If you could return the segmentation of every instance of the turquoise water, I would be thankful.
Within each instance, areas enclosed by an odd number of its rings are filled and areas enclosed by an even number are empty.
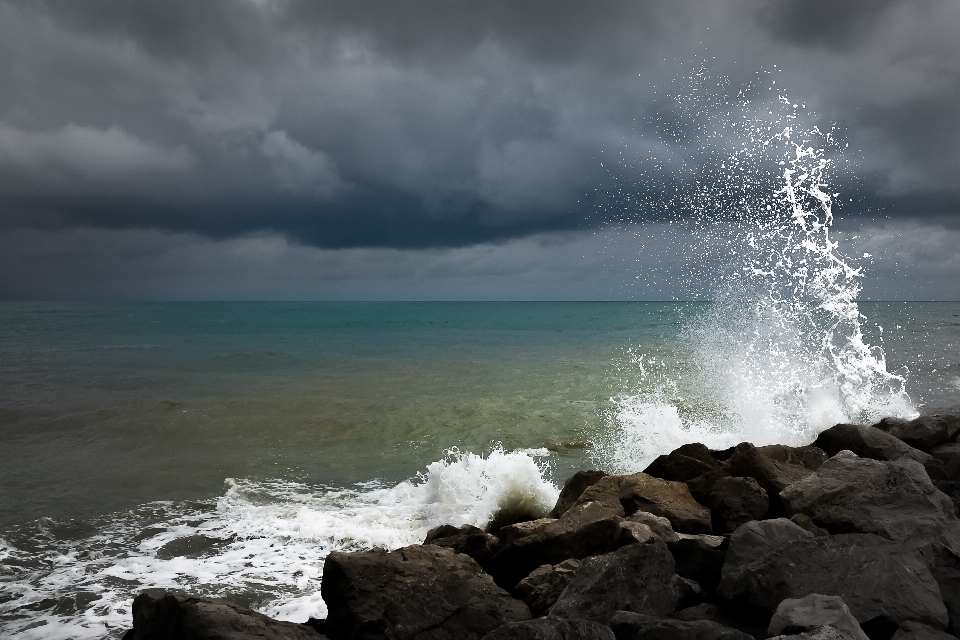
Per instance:
[[[27,638],[118,638],[129,621],[129,599],[141,588],[177,586],[232,598],[288,620],[325,615],[318,592],[321,561],[331,549],[397,546],[417,541],[428,527],[443,521],[484,523],[512,502],[550,507],[557,484],[579,467],[637,470],[652,456],[691,438],[720,443],[744,438],[743,424],[769,421],[765,439],[785,438],[769,412],[738,418],[753,405],[716,384],[728,361],[713,361],[691,328],[709,316],[711,305],[702,303],[254,303],[40,304],[2,303],[0,318],[0,630]],[[925,411],[960,409],[960,303],[860,303],[866,341],[884,347],[887,370],[904,374],[910,406]],[[847,405],[793,417],[815,430]],[[777,395],[770,406],[786,407]]]

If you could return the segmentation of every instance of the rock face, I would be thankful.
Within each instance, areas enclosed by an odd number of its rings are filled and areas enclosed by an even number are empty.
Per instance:
[[[567,620],[550,618],[540,618],[533,620],[504,624],[485,636],[483,640],[616,640],[616,636],[609,627],[593,621],[572,619]]]
[[[499,543],[498,538],[483,531],[473,525],[462,525],[459,529],[447,524],[429,531],[423,543],[449,548],[456,552],[465,554],[475,559],[481,564],[494,554]]]
[[[719,582],[726,556],[725,539],[713,536],[683,536],[674,541],[668,543],[668,547],[675,560],[675,571],[682,577],[695,581],[705,590],[711,594],[715,591]]]
[[[745,604],[773,612],[785,598],[800,598],[813,593],[840,596],[861,625],[884,623],[896,625],[908,620],[918,620],[942,630],[947,626],[948,618],[938,585],[920,554],[904,549],[901,545],[872,534],[844,534],[826,537],[814,537],[804,531],[808,536],[780,545],[756,559],[744,563],[731,559],[738,557],[748,560],[753,554],[738,554],[738,543],[732,539],[717,594],[728,601]]]
[[[913,460],[879,461],[861,458],[848,452],[835,455],[813,475],[792,485],[780,495],[788,514],[802,513],[808,516],[818,525],[834,533],[851,532],[874,533],[889,539],[917,547],[932,545],[960,552],[960,523],[955,515],[952,501],[934,487],[923,467]]]
[[[558,518],[564,514],[568,509],[574,505],[584,490],[598,481],[607,475],[601,471],[593,470],[587,471],[579,471],[566,480],[553,510],[550,515],[554,518]]]
[[[795,634],[814,630],[825,625],[829,625],[846,633],[854,640],[869,640],[857,621],[841,598],[836,596],[826,596],[819,594],[811,594],[801,599],[785,599],[778,606],[771,619],[768,629],[768,636],[786,635]]]
[[[691,443],[680,447],[669,454],[660,456],[644,470],[644,473],[657,478],[673,481],[685,482],[717,470],[721,468],[721,464],[715,460],[706,446],[699,443]]]
[[[732,475],[736,476],[753,478],[767,492],[771,502],[775,501],[782,490],[789,485],[811,474],[812,470],[803,465],[790,462],[780,462],[771,457],[750,443],[741,443],[735,447],[734,453],[729,460],[729,469]]]
[[[769,498],[767,492],[752,478],[729,477],[717,480],[713,485],[708,503],[713,510],[713,516],[714,528],[721,532],[731,532],[741,525],[749,521],[762,519],[769,509]]]
[[[895,460],[907,457],[923,464],[930,458],[927,454],[911,447],[895,437],[879,429],[867,426],[847,424],[839,424],[820,433],[813,444],[824,451],[828,456],[833,456],[843,450],[851,451],[860,457],[878,460]]]
[[[620,475],[610,475],[602,478],[584,490],[583,492],[571,508],[590,502],[596,502],[622,517],[625,515],[623,506],[620,501],[620,490],[622,482],[626,476]]]
[[[909,621],[900,625],[900,626],[890,640],[955,640],[955,636],[937,630],[925,624],[913,621]]]
[[[142,593],[133,601],[133,631],[128,633],[129,640],[177,640],[184,637],[193,640],[219,640],[229,638],[276,640],[319,640],[325,637],[313,629],[304,625],[274,620],[263,615],[223,600],[190,596],[179,592],[169,592],[158,596]]]
[[[472,558],[445,548],[429,545],[407,547],[392,552],[376,551],[353,553],[332,552],[325,561],[320,592],[329,609],[326,625],[329,635],[338,639],[359,639],[374,638],[415,639],[480,638],[505,622],[521,621],[531,618],[528,607],[497,586]]]
[[[895,418],[885,418],[873,426],[899,439],[912,447],[925,451],[935,446],[948,442],[951,438],[950,429],[946,420],[940,419],[936,416],[930,416],[908,421]]]
[[[620,485],[619,500],[628,516],[638,511],[642,511],[667,518],[675,531],[690,533],[712,533],[711,512],[694,499],[685,483],[658,479],[644,473],[638,473],[625,477]]]
[[[727,573],[744,570],[748,565],[781,546],[795,541],[809,539],[815,537],[812,533],[803,529],[790,520],[780,518],[771,520],[747,523],[732,534],[726,556],[724,569]]]
[[[651,616],[620,611],[612,617],[611,626],[618,640],[753,640],[753,637],[732,628],[726,627],[716,622],[704,620],[695,620],[689,621],[673,619],[657,619]]]
[[[534,617],[544,615],[553,606],[560,595],[573,578],[580,567],[581,561],[574,559],[569,559],[557,565],[544,565],[535,570],[517,584],[514,592],[523,599]]]
[[[585,618],[608,624],[614,613],[622,610],[662,617],[674,611],[677,601],[677,595],[672,582],[674,571],[674,560],[666,546],[659,541],[652,544],[627,546],[617,551],[584,560],[579,570],[550,610],[550,616],[558,618]]]

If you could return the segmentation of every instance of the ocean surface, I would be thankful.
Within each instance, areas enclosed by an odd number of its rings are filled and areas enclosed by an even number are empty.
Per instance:
[[[778,327],[712,303],[0,303],[0,636],[24,638],[119,638],[130,625],[130,600],[142,589],[177,587],[234,600],[285,620],[326,616],[319,590],[323,559],[332,550],[398,546],[419,542],[428,529],[442,523],[486,525],[515,511],[536,515],[550,509],[564,479],[579,468],[639,471],[656,455],[692,439],[723,447],[741,441],[801,443],[837,421],[960,410],[960,303],[861,303],[854,333],[828,322],[825,329]],[[853,357],[842,349],[862,341]]]

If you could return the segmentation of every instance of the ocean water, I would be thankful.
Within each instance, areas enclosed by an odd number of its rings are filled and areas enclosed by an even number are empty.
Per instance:
[[[206,303],[112,304],[2,303],[0,315],[0,635],[33,638],[118,638],[130,623],[130,599],[142,589],[178,587],[233,599],[280,618],[298,620],[326,615],[319,588],[323,559],[331,550],[402,546],[420,541],[428,528],[443,523],[486,525],[502,514],[549,511],[565,478],[578,468],[639,471],[653,456],[692,439],[720,446],[744,440],[744,425],[769,420],[769,433],[749,432],[750,439],[783,440],[792,424],[763,403],[750,407],[717,387],[696,331],[720,306],[706,303]],[[887,368],[906,377],[907,411],[960,410],[960,303],[860,303],[866,339],[883,343]]]

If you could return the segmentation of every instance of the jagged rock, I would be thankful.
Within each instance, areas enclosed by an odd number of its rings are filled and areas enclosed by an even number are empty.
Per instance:
[[[325,637],[307,625],[274,620],[264,615],[223,600],[191,596],[180,592],[168,592],[162,595],[141,594],[133,600],[133,630],[127,634],[130,640],[161,640],[185,638],[192,640],[220,640],[226,638],[262,638],[266,640],[320,640]]]
[[[861,457],[879,460],[893,460],[908,458],[924,464],[930,459],[929,455],[910,446],[893,436],[873,427],[849,424],[838,424],[820,433],[813,444],[831,456],[845,450],[850,451]]]
[[[951,436],[947,421],[938,416],[924,416],[911,421],[895,418],[885,418],[872,426],[901,440],[910,446],[927,452],[931,448],[949,441]]]
[[[816,523],[831,532],[852,532],[873,533],[917,548],[931,546],[960,552],[960,522],[955,515],[952,501],[934,487],[922,466],[913,460],[878,461],[859,457],[848,451],[834,456],[814,474],[792,485],[781,493],[781,499],[788,514],[804,513]]]
[[[543,518],[535,520],[522,522],[508,525],[499,529],[497,533],[497,537],[499,541],[499,548],[501,549],[515,540],[538,533],[551,523],[556,522],[556,518]]]
[[[775,444],[758,447],[758,451],[776,462],[800,466],[812,471],[817,470],[829,457],[821,448],[812,445],[797,447],[792,447],[780,444]]]
[[[847,631],[839,629],[830,625],[824,625],[815,629],[797,634],[781,635],[770,637],[769,640],[854,640],[854,637],[850,635]]]
[[[880,622],[898,624],[908,620],[918,620],[940,629],[946,628],[948,618],[938,585],[919,553],[907,550],[899,544],[872,534],[843,534],[826,537],[813,537],[804,530],[805,537],[779,546],[746,564],[728,562],[737,545],[732,541],[717,594],[725,600],[772,611],[786,598],[798,598],[813,593],[840,596],[864,629],[870,624]]]
[[[763,521],[756,521],[745,524],[731,534],[723,568],[723,573],[730,573],[742,571],[751,563],[759,559],[766,554],[785,544],[800,540],[809,539],[813,537],[812,533],[803,529],[792,521],[782,518]]]
[[[953,442],[949,442],[931,448],[929,452],[935,460],[939,461],[942,465],[941,469],[945,479],[950,480],[960,480],[960,444]]]
[[[701,586],[695,581],[691,579],[682,577],[676,574],[672,578],[672,582],[677,595],[677,601],[676,608],[684,609],[702,603],[706,596]]]
[[[588,502],[596,502],[611,510],[621,517],[625,515],[623,506],[620,501],[620,492],[621,484],[626,476],[622,475],[610,475],[602,478],[584,490],[573,506],[575,507]]]
[[[769,498],[767,492],[759,485],[755,479],[748,477],[730,477],[720,479],[714,483],[708,503],[713,510],[713,522],[715,527],[721,531],[728,532],[735,530],[740,525],[753,520],[760,520],[767,513],[769,506]]]
[[[518,622],[507,623],[499,627],[485,636],[483,640],[615,640],[615,635],[609,627],[590,620],[569,619],[539,618],[533,620]]]
[[[798,513],[791,516],[790,521],[816,536],[825,536],[830,535],[827,530],[817,526],[807,514]]]
[[[711,621],[726,627],[734,628],[751,637],[758,638],[766,638],[766,629],[769,616],[764,616],[761,622],[731,618],[722,608],[715,604],[705,602],[676,612],[671,616],[675,619],[688,621],[703,620]]]
[[[627,517],[626,521],[646,525],[651,531],[656,538],[666,543],[674,542],[679,539],[679,535],[674,531],[670,522],[667,518],[662,517],[643,511],[638,511]]]
[[[675,570],[679,576],[696,581],[705,590],[711,593],[715,591],[720,578],[726,555],[726,541],[723,537],[711,536],[698,536],[682,535],[675,541],[668,544],[669,549],[674,558]]]
[[[665,480],[685,482],[721,468],[721,464],[710,455],[710,451],[705,445],[698,443],[692,443],[683,445],[669,454],[660,456],[643,471],[648,475]]]
[[[449,548],[456,552],[465,554],[473,558],[482,564],[495,553],[499,544],[498,538],[474,526],[466,524],[458,528],[448,525],[442,525],[429,531],[423,543]]]
[[[705,505],[709,504],[712,491],[715,484],[722,479],[732,477],[728,469],[723,467],[687,481],[685,482],[692,496],[700,503]]]
[[[753,637],[735,629],[707,620],[698,620],[658,619],[652,616],[622,611],[617,611],[611,619],[611,627],[618,640],[753,640]]]
[[[625,477],[620,485],[619,500],[628,516],[638,511],[642,511],[667,518],[675,531],[691,533],[712,533],[711,513],[708,509],[694,500],[686,484],[659,479],[643,473],[638,473]]]
[[[652,544],[626,546],[614,552],[589,558],[583,561],[579,570],[550,610],[550,617],[567,618],[585,618],[607,624],[615,611],[624,610],[661,617],[674,611],[678,598],[672,582],[674,572],[674,560],[666,546],[659,541]]]
[[[485,568],[502,587],[511,589],[522,579],[539,566],[546,564],[556,564],[571,558],[578,559],[609,552],[616,548],[620,532],[619,524],[623,519],[597,502],[588,502],[568,510],[562,517],[548,524],[534,534],[517,539],[504,547],[486,563]]]
[[[428,545],[407,547],[391,552],[379,550],[354,553],[333,552],[325,560],[320,593],[328,606],[327,628],[332,637],[345,640],[389,637],[396,639],[480,638],[503,623],[531,618],[528,607],[496,585],[475,560],[446,548]]]
[[[535,570],[518,583],[514,591],[528,606],[533,616],[537,617],[543,615],[549,610],[580,568],[581,562],[575,559],[570,559],[556,565],[544,565]]]
[[[855,640],[869,640],[856,619],[842,599],[837,596],[827,596],[819,594],[811,594],[803,598],[783,600],[777,607],[768,626],[768,636],[796,634],[814,630],[825,625],[829,625],[847,633]]]
[[[579,471],[566,480],[553,510],[550,515],[554,518],[559,518],[576,503],[583,491],[607,475],[606,473],[595,470],[590,470],[586,471]]]
[[[772,507],[778,495],[785,487],[813,473],[810,469],[804,466],[787,462],[779,462],[766,454],[752,444],[744,442],[737,445],[734,452],[729,461],[729,469],[732,475],[740,477],[749,477],[755,479],[762,488],[767,491]]]
[[[901,624],[890,640],[956,640],[955,636],[946,633],[933,628],[928,625],[914,621],[908,621]]]

